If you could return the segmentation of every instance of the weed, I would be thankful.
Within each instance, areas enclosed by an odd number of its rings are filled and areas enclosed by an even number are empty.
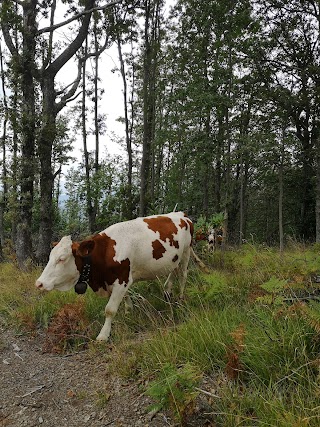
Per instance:
[[[195,399],[199,393],[195,389],[201,379],[201,375],[192,365],[187,364],[178,368],[166,363],[161,369],[156,380],[151,383],[146,392],[146,394],[153,398],[157,403],[151,406],[150,410],[154,410],[167,409],[171,411],[177,421],[183,426],[185,423],[188,416],[194,411]]]
[[[0,272],[0,321],[31,331],[56,327],[58,333],[63,333],[64,349],[76,348],[80,345],[88,344],[89,352],[107,362],[110,372],[138,379],[153,379],[149,391],[158,406],[171,411],[182,426],[193,408],[201,375],[226,378],[224,382],[218,384],[218,398],[209,401],[216,426],[230,427],[239,426],[316,427],[320,426],[320,360],[319,356],[320,332],[319,284],[313,278],[319,276],[320,268],[319,246],[291,245],[283,254],[269,248],[247,244],[239,250],[219,251],[205,256],[213,271],[206,275],[191,267],[184,302],[166,301],[159,283],[147,282],[135,285],[131,293],[134,306],[132,313],[125,313],[122,306],[115,318],[111,341],[100,348],[91,345],[104,320],[105,299],[97,297],[91,290],[79,298],[74,292],[41,294],[35,290],[33,284],[39,272],[20,273],[12,264],[2,264]],[[105,405],[108,395],[103,391],[98,391],[97,404]]]

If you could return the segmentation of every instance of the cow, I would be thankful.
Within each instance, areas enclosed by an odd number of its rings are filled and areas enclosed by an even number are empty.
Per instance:
[[[53,248],[50,254],[49,261],[35,284],[37,288],[50,291],[54,289],[65,291],[75,288],[76,293],[84,293],[88,284],[95,293],[109,296],[105,311],[105,322],[97,338],[100,342],[108,340],[110,334],[112,321],[122,300],[126,295],[132,283],[141,280],[151,280],[168,274],[166,285],[169,293],[172,286],[172,273],[177,273],[180,278],[180,297],[183,298],[187,275],[187,270],[191,253],[199,263],[192,249],[193,223],[183,212],[174,212],[166,214],[142,217],[112,225],[89,239],[78,242],[73,242],[70,236],[64,236]]]
[[[215,249],[222,246],[224,237],[224,231],[222,227],[219,227],[215,228],[210,228],[208,232],[208,239],[207,237],[208,243],[208,247],[213,253],[215,250]]]

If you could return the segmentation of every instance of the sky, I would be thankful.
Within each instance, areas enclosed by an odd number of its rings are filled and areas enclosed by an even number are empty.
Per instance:
[[[106,114],[106,121],[105,123],[107,131],[105,135],[100,135],[100,152],[101,156],[105,155],[106,151],[112,155],[120,154],[125,155],[124,151],[118,144],[113,141],[113,133],[124,140],[125,134],[125,125],[117,121],[118,118],[124,116],[122,80],[119,71],[112,71],[119,66],[117,46],[113,45],[102,53],[99,63],[99,73],[101,80],[99,87],[104,89],[103,97],[99,101],[99,114]],[[67,86],[74,80],[77,74],[77,67],[75,61],[71,59],[57,75],[57,83]],[[83,148],[81,135],[79,130],[79,134],[76,140],[73,154],[79,162],[82,156],[81,151]],[[88,135],[88,149],[93,151],[95,143],[93,135]],[[63,29],[58,32],[61,39],[68,39],[68,32],[64,33]],[[89,59],[87,66],[87,71],[92,72],[92,65]],[[93,126],[93,116],[88,120],[88,128]],[[88,107],[93,107],[93,103],[88,102]],[[62,114],[66,111],[62,109]]]
[[[99,65],[99,72],[101,80],[101,86],[105,91],[99,104],[99,114],[106,114],[106,123],[107,131],[105,135],[100,136],[100,152],[102,157],[107,152],[112,155],[119,154],[126,158],[126,152],[117,143],[113,141],[112,133],[114,133],[123,140],[125,139],[125,127],[124,123],[119,123],[117,119],[124,116],[123,95],[123,90],[122,79],[118,71],[112,72],[113,69],[119,67],[118,51],[115,44],[102,53]],[[69,74],[66,69],[74,69],[70,74],[73,79],[77,72],[74,62],[70,62],[57,77],[65,81],[65,76]],[[82,141],[80,136],[75,147],[74,154],[79,161],[81,158]],[[63,27],[57,31],[62,39],[69,40],[67,28]],[[168,13],[170,7],[175,4],[175,0],[166,0],[165,13]],[[89,150],[94,148],[94,136],[88,138]],[[60,22],[64,19],[62,14],[57,16],[56,22]],[[90,64],[88,64],[86,69],[90,69]],[[60,4],[61,10],[64,7]]]
[[[117,46],[113,45],[102,53],[99,65],[101,82],[101,87],[105,90],[99,103],[99,114],[106,114],[106,126],[107,130],[106,134],[100,136],[100,157],[105,156],[106,152],[111,155],[121,154],[124,158],[126,154],[122,147],[114,141],[113,134],[115,133],[117,137],[124,140],[125,136],[125,127],[124,123],[119,123],[117,119],[124,116],[122,79],[118,71],[111,71],[119,65]],[[57,75],[56,83],[66,86],[73,82],[77,74],[77,67],[74,60],[70,60]],[[70,33],[67,25],[56,30],[54,37],[58,40],[70,42]],[[73,153],[78,163],[82,157],[82,140],[80,132],[78,133]],[[65,20],[64,16],[65,6],[59,1],[57,7],[55,22],[56,24]],[[94,135],[88,137],[88,150],[94,150]],[[39,26],[41,28],[48,26],[47,20],[43,19]],[[167,8],[173,4],[175,0],[166,0]],[[92,119],[87,127],[92,127]],[[90,70],[89,62],[86,69]],[[63,109],[62,114],[67,110]]]

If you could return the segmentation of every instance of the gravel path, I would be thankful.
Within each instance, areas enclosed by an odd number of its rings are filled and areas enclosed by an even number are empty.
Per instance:
[[[149,399],[141,393],[137,384],[108,375],[108,366],[106,362],[95,360],[94,356],[88,352],[65,356],[43,353],[40,339],[17,335],[0,325],[0,427],[32,427],[36,426],[57,427],[80,427],[84,426],[105,427],[158,427],[173,426],[172,422],[163,414],[159,413],[151,419],[148,413],[148,407],[151,403]]]

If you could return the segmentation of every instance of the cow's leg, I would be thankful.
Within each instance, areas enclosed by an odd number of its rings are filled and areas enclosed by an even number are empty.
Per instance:
[[[188,247],[184,252],[179,266],[180,274],[180,281],[179,279],[180,285],[180,299],[183,299],[184,295],[184,292],[187,279],[188,266],[191,252],[191,247]]]
[[[115,283],[113,286],[112,292],[108,302],[105,308],[105,322],[97,338],[98,341],[104,341],[108,340],[110,334],[111,328],[111,323],[118,310],[120,304],[125,295],[128,290],[130,283],[125,286],[123,284]]]
[[[168,301],[171,299],[172,293],[173,281],[172,277],[174,272],[170,272],[164,284],[164,289],[165,297]]]
[[[125,314],[127,314],[133,310],[133,305],[132,300],[129,294],[126,294],[125,299]]]

